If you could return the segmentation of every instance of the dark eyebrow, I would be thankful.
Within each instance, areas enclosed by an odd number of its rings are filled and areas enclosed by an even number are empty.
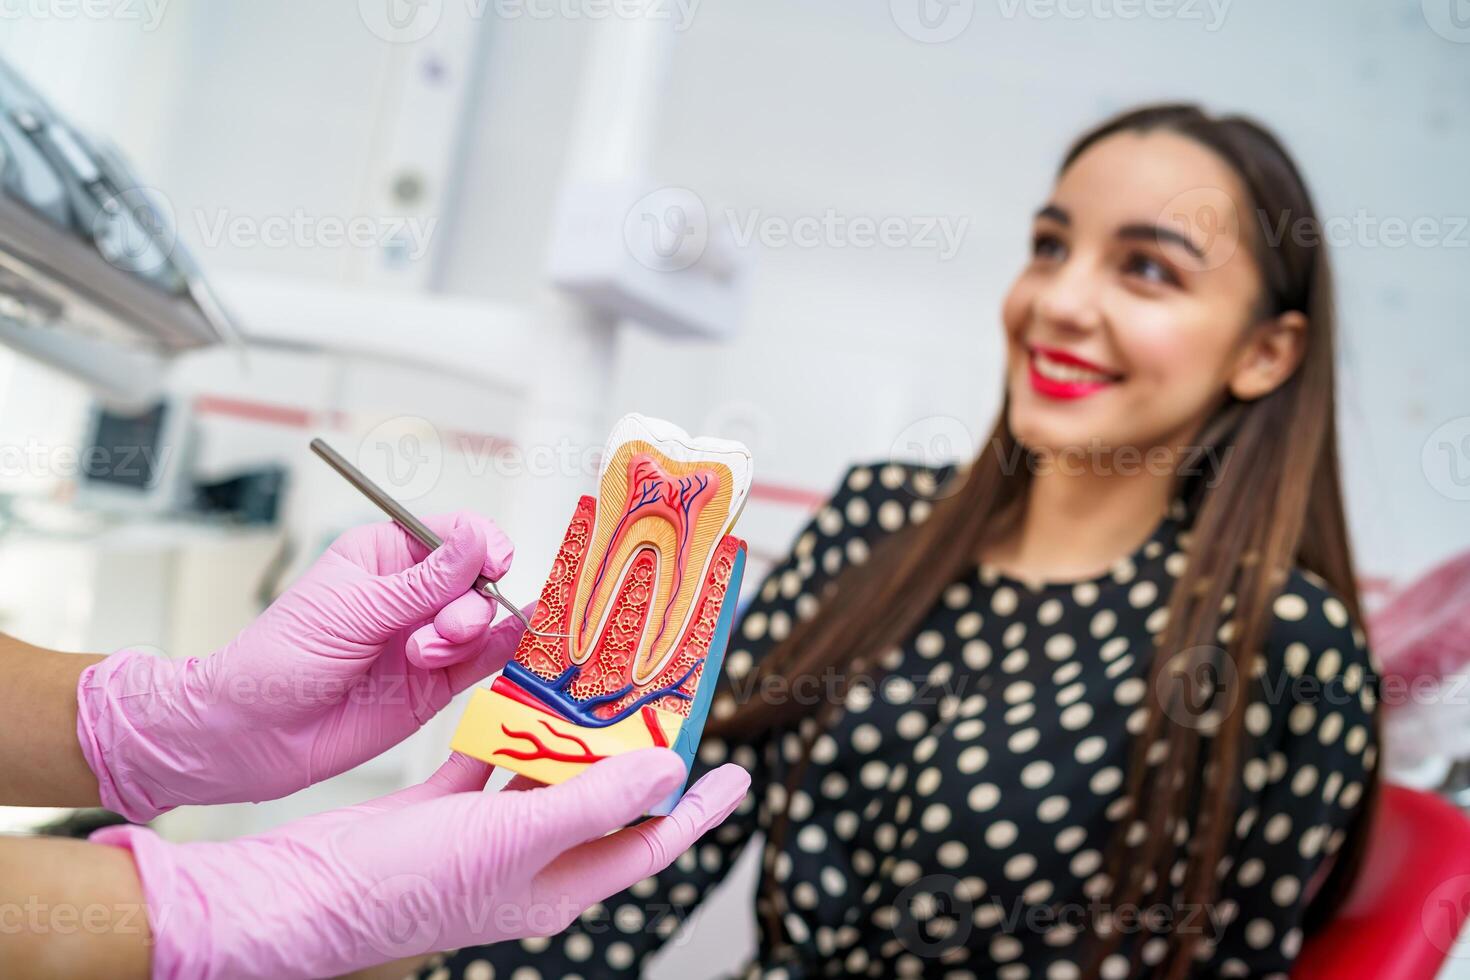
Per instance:
[[[1136,224],[1129,224],[1118,230],[1117,237],[1124,240],[1142,240],[1159,244],[1170,242],[1177,244],[1197,259],[1204,260],[1204,252],[1182,233],[1160,225]],[[1053,203],[1048,203],[1036,212],[1035,219],[1049,219],[1065,226],[1070,226],[1071,222],[1070,214],[1060,206]]]
[[[1118,231],[1117,237],[1121,239],[1143,240],[1156,243],[1172,242],[1181,246],[1197,259],[1204,260],[1204,252],[1184,235],[1172,229],[1156,225],[1133,224],[1125,226]]]
[[[1035,218],[1038,219],[1047,218],[1063,225],[1071,225],[1071,220],[1070,216],[1066,211],[1056,204],[1049,203],[1037,211]]]

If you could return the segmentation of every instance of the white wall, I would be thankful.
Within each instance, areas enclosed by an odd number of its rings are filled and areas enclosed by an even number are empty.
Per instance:
[[[998,400],[999,300],[1024,255],[1029,213],[1040,203],[1066,142],[1109,112],[1146,100],[1187,99],[1256,116],[1277,129],[1298,157],[1326,218],[1464,218],[1470,211],[1464,168],[1470,157],[1470,49],[1433,33],[1416,6],[1363,3],[1227,4],[1218,30],[1203,22],[1006,17],[1001,2],[978,4],[969,29],[948,44],[921,44],[898,30],[885,5],[747,0],[701,5],[678,47],[656,159],[658,179],[699,193],[714,221],[727,207],[788,220],[833,209],[846,217],[945,215],[970,221],[961,252],[946,263],[927,250],[761,249],[748,323],[732,345],[674,344],[634,331],[623,336],[612,412],[632,406],[685,419],[738,420],[753,430],[763,477],[824,488],[848,458],[886,454],[901,430],[925,415],[955,415],[983,434]],[[1364,573],[1401,577],[1470,544],[1464,503],[1439,493],[1423,473],[1420,450],[1437,425],[1470,412],[1462,381],[1470,367],[1470,333],[1464,329],[1470,233],[1460,232],[1457,247],[1388,247],[1365,235],[1335,251],[1342,309],[1344,426],[1350,505]],[[521,295],[536,279],[545,245],[544,223],[583,26],[518,23],[492,24],[491,68],[474,132],[469,171],[485,179],[467,190],[444,278],[449,289],[498,296]]]
[[[978,2],[967,28],[948,43],[921,43],[900,30],[887,4],[700,2],[676,50],[654,161],[655,178],[697,192],[715,222],[728,210],[787,221],[832,210],[845,218],[938,216],[967,223],[958,253],[946,262],[929,249],[750,247],[758,253],[747,323],[733,344],[675,343],[632,329],[618,340],[607,417],[632,407],[751,439],[762,479],[822,491],[849,458],[886,455],[908,426],[925,416],[955,416],[974,434],[987,428],[998,399],[998,300],[1024,257],[1027,222],[1067,141],[1107,113],[1144,100],[1181,97],[1254,114],[1278,129],[1301,161],[1325,215],[1449,219],[1470,214],[1470,190],[1461,177],[1470,149],[1470,48],[1435,34],[1419,7],[1321,1],[1291,4],[1188,3],[1189,16],[1148,19],[1046,16],[1043,3]],[[0,48],[53,90],[69,110],[118,139],[182,213],[181,232],[212,269],[350,279],[352,251],[296,242],[284,248],[202,245],[200,227],[224,214],[255,220],[301,211],[313,216],[360,215],[392,47],[369,32],[351,5],[170,2],[154,30],[132,23],[3,23]],[[1421,450],[1435,428],[1470,411],[1461,382],[1470,366],[1470,336],[1459,325],[1467,297],[1465,232],[1456,247],[1386,247],[1362,236],[1336,250],[1344,337],[1343,423],[1352,515],[1365,574],[1402,577],[1470,543],[1462,503],[1438,491],[1421,464]],[[442,288],[462,295],[530,302],[543,292],[547,233],[593,20],[486,16],[483,64],[472,84],[457,201],[434,231]],[[778,539],[800,515],[764,517],[757,503],[750,520]],[[1066,9],[1116,10],[1109,0]]]

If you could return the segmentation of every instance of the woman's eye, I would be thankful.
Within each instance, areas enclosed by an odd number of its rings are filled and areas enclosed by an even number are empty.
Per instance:
[[[1033,237],[1032,246],[1032,253],[1034,257],[1051,259],[1061,257],[1065,252],[1065,247],[1058,237],[1049,233],[1039,233]]]
[[[1129,256],[1125,264],[1125,273],[1134,275],[1153,283],[1172,285],[1178,285],[1178,279],[1167,265],[1152,257],[1141,253],[1135,253]]]

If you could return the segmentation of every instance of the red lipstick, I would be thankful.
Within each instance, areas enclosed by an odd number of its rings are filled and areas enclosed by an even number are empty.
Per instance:
[[[1121,377],[1100,366],[1067,352],[1033,344],[1029,349],[1028,369],[1030,382],[1034,390],[1046,397],[1065,400],[1081,398],[1108,387]],[[1038,367],[1038,358],[1044,358],[1053,365],[1066,365],[1103,375],[1106,379],[1066,379],[1045,376]]]

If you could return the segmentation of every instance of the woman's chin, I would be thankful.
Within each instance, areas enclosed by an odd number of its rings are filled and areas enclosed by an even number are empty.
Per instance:
[[[1014,438],[1028,450],[1041,454],[1056,454],[1095,444],[1098,440],[1098,428],[1090,425],[1078,425],[1075,420],[1062,420],[1043,417],[1047,413],[1019,410],[1013,405],[1009,420],[1009,428]]]

